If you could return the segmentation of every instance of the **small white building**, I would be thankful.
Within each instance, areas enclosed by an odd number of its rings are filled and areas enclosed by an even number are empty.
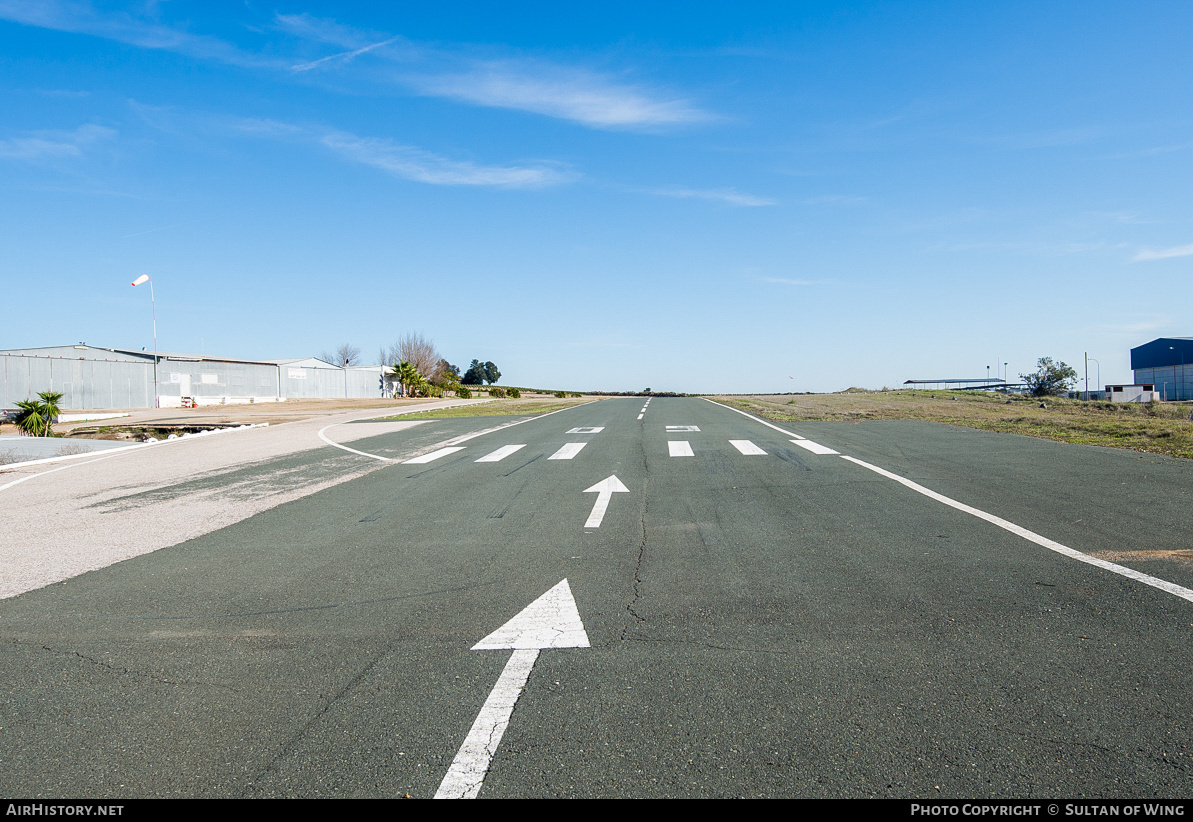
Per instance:
[[[1125,385],[1106,385],[1105,395],[1113,402],[1133,402],[1142,403],[1160,399],[1153,384],[1129,384]]]

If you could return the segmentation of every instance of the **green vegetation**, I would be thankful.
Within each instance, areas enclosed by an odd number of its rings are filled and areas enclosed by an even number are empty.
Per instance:
[[[1068,391],[1077,380],[1077,374],[1075,369],[1063,362],[1054,363],[1050,357],[1039,358],[1037,371],[1031,374],[1019,374],[1032,395],[1038,397],[1060,395]]]
[[[1046,438],[1065,442],[1123,448],[1193,459],[1193,423],[1190,405],[1174,403],[1115,403],[1050,397],[1045,404],[1033,397],[982,392],[913,390],[875,391],[853,390],[836,394],[783,395],[716,397],[718,401],[777,422],[796,421],[842,421],[915,419]]]
[[[462,379],[463,382],[472,385],[480,385],[486,382],[491,385],[497,382],[500,378],[501,374],[493,362],[489,361],[483,363],[474,358]]]
[[[382,418],[377,421],[419,419],[431,419],[488,416],[533,416],[574,406],[586,401],[582,399],[561,402],[542,398],[514,401],[490,402],[452,408],[431,410]]]
[[[52,427],[54,420],[60,413],[59,403],[63,397],[62,393],[48,391],[39,393],[39,401],[19,401],[15,403],[20,410],[14,421],[19,430],[25,435],[46,437],[53,436]]]

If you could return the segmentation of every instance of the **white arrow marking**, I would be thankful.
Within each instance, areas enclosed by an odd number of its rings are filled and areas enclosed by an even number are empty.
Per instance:
[[[595,528],[600,526],[613,493],[628,493],[629,491],[616,476],[612,475],[608,478],[584,491],[584,493],[597,492],[598,496],[593,508],[584,526],[586,528]]]
[[[515,649],[438,789],[435,798],[476,798],[519,698],[541,649],[579,647],[588,648],[590,644],[568,584],[566,578],[502,626],[476,644],[472,650],[493,649]]]

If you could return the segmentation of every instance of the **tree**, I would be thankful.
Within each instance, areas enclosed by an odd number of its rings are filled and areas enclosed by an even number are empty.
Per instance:
[[[423,378],[429,380],[436,376],[436,369],[442,359],[433,342],[425,338],[419,333],[409,333],[400,338],[390,351],[396,353],[398,361],[405,361],[411,364]]]
[[[485,380],[484,366],[477,359],[473,359],[468,369],[462,379],[462,383],[470,385],[482,385]]]
[[[360,365],[360,359],[361,349],[348,343],[344,343],[336,348],[333,352],[324,351],[319,356],[320,359],[340,367],[346,367]]]
[[[501,374],[493,362],[488,361],[484,364],[483,368],[486,380],[491,384],[496,383],[500,378]]]
[[[432,384],[442,389],[450,391],[456,391],[460,386],[460,377],[458,368],[445,360],[440,360],[436,367],[434,376],[429,380]]]
[[[46,391],[38,394],[40,401],[19,401],[15,403],[20,410],[14,421],[20,431],[28,436],[50,436],[52,432],[52,425],[54,420],[60,413],[59,403],[63,397],[63,393]]]
[[[412,364],[402,359],[393,369],[390,375],[391,380],[400,384],[402,388],[402,394],[405,396],[410,388],[416,387],[422,378]]]
[[[1060,394],[1066,392],[1076,382],[1077,376],[1076,370],[1063,362],[1055,363],[1049,356],[1038,359],[1037,371],[1031,374],[1020,374],[1030,393],[1035,396],[1044,396]]]

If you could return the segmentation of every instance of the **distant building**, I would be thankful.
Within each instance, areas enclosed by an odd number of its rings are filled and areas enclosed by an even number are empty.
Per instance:
[[[301,398],[378,398],[392,396],[393,388],[382,366],[338,367],[315,358],[252,360],[161,352],[156,355],[156,391],[154,383],[154,357],[153,352],[104,348],[81,344],[0,351],[0,407],[11,408],[16,401],[31,399],[41,392],[52,391],[64,394],[60,407],[70,409],[146,408],[159,407],[178,407],[185,404],[201,405],[276,402]]]
[[[1161,400],[1193,400],[1193,337],[1172,337],[1157,339],[1131,350],[1131,367],[1134,373],[1134,382],[1138,385],[1153,385]]]

